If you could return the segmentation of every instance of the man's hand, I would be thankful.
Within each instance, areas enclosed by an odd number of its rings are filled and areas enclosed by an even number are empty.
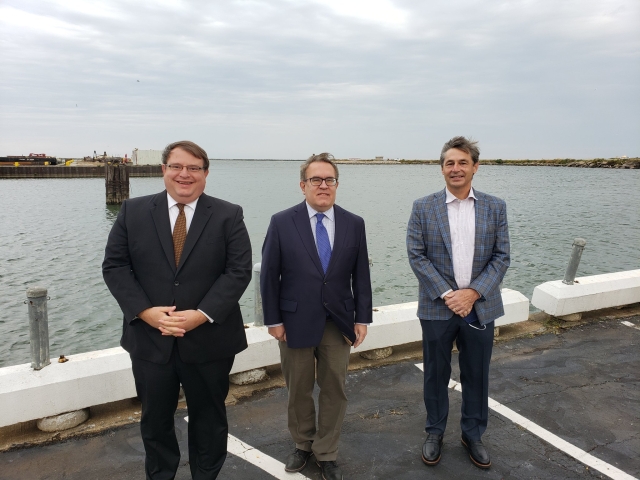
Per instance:
[[[169,312],[168,316],[159,320],[160,326],[159,328],[163,335],[168,336],[183,337],[184,334],[194,329],[208,321],[207,317],[201,312],[197,310],[174,311]]]
[[[268,333],[278,340],[286,342],[286,334],[285,330],[284,325],[280,325],[278,326],[272,327],[268,327]]]
[[[354,327],[354,331],[356,335],[356,340],[352,347],[356,348],[362,344],[367,334],[367,325],[361,324],[355,324]]]
[[[446,295],[444,299],[447,306],[449,308],[456,314],[462,317],[467,316],[472,310],[474,302],[480,298],[480,294],[474,289],[467,288],[467,289],[456,290]]]
[[[158,329],[161,327],[160,320],[168,317],[170,313],[174,311],[176,307],[174,306],[168,306],[166,307],[152,307],[145,310],[139,313],[137,317],[141,319],[152,327]]]

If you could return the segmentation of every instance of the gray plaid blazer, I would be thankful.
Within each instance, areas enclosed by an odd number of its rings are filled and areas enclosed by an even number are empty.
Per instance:
[[[418,317],[422,320],[447,320],[453,316],[453,312],[446,306],[440,296],[449,289],[458,290],[454,275],[450,231],[446,202],[446,194],[444,190],[419,199],[414,202],[407,230],[407,246],[409,262],[419,282],[419,296]],[[510,250],[506,206],[504,200],[473,190],[476,197],[475,208],[475,247],[472,271],[472,281],[469,287],[475,289],[481,296],[474,306],[481,325],[490,323],[504,314],[503,304],[499,287],[510,263]]]

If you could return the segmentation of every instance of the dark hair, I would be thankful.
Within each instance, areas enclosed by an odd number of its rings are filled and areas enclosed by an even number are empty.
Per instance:
[[[162,154],[162,163],[166,165],[169,157],[171,153],[174,149],[179,148],[189,153],[195,157],[203,160],[203,165],[205,172],[209,167],[209,160],[206,151],[192,141],[182,140],[184,141],[180,141],[174,142],[166,146]]]
[[[314,154],[307,159],[300,167],[300,179],[302,182],[306,181],[306,173],[307,169],[312,163],[317,162],[324,162],[329,164],[333,167],[335,174],[335,178],[338,179],[339,177],[338,167],[334,161],[335,160],[334,156],[329,153],[325,153],[317,154],[319,155]]]
[[[479,157],[480,152],[477,146],[478,141],[474,141],[470,138],[468,139],[462,136],[456,136],[451,139],[447,142],[443,146],[440,157],[440,165],[443,166],[445,153],[449,150],[453,148],[460,150],[470,155],[472,159],[474,164],[478,163]]]

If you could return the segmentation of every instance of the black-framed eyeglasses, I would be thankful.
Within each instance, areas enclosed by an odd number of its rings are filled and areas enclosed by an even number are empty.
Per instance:
[[[170,170],[176,172],[181,172],[185,167],[189,173],[196,173],[206,169],[203,167],[191,165],[187,166],[183,166],[178,164],[167,164],[164,166]]]
[[[322,185],[323,181],[324,181],[326,185],[330,187],[333,186],[337,185],[338,181],[338,179],[334,177],[320,178],[322,177],[313,177],[305,179],[305,181],[309,181],[312,186],[318,186]]]

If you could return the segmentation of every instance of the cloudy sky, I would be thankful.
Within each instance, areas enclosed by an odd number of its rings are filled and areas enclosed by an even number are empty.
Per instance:
[[[323,150],[340,157],[436,158],[444,141],[459,133],[479,140],[483,158],[579,158],[640,156],[640,2],[636,0],[525,0],[501,1],[347,0],[191,0],[0,0],[0,156],[36,152],[75,157],[103,151],[120,156],[134,148],[159,149],[171,141],[190,138],[203,146],[213,158],[303,158]]]

